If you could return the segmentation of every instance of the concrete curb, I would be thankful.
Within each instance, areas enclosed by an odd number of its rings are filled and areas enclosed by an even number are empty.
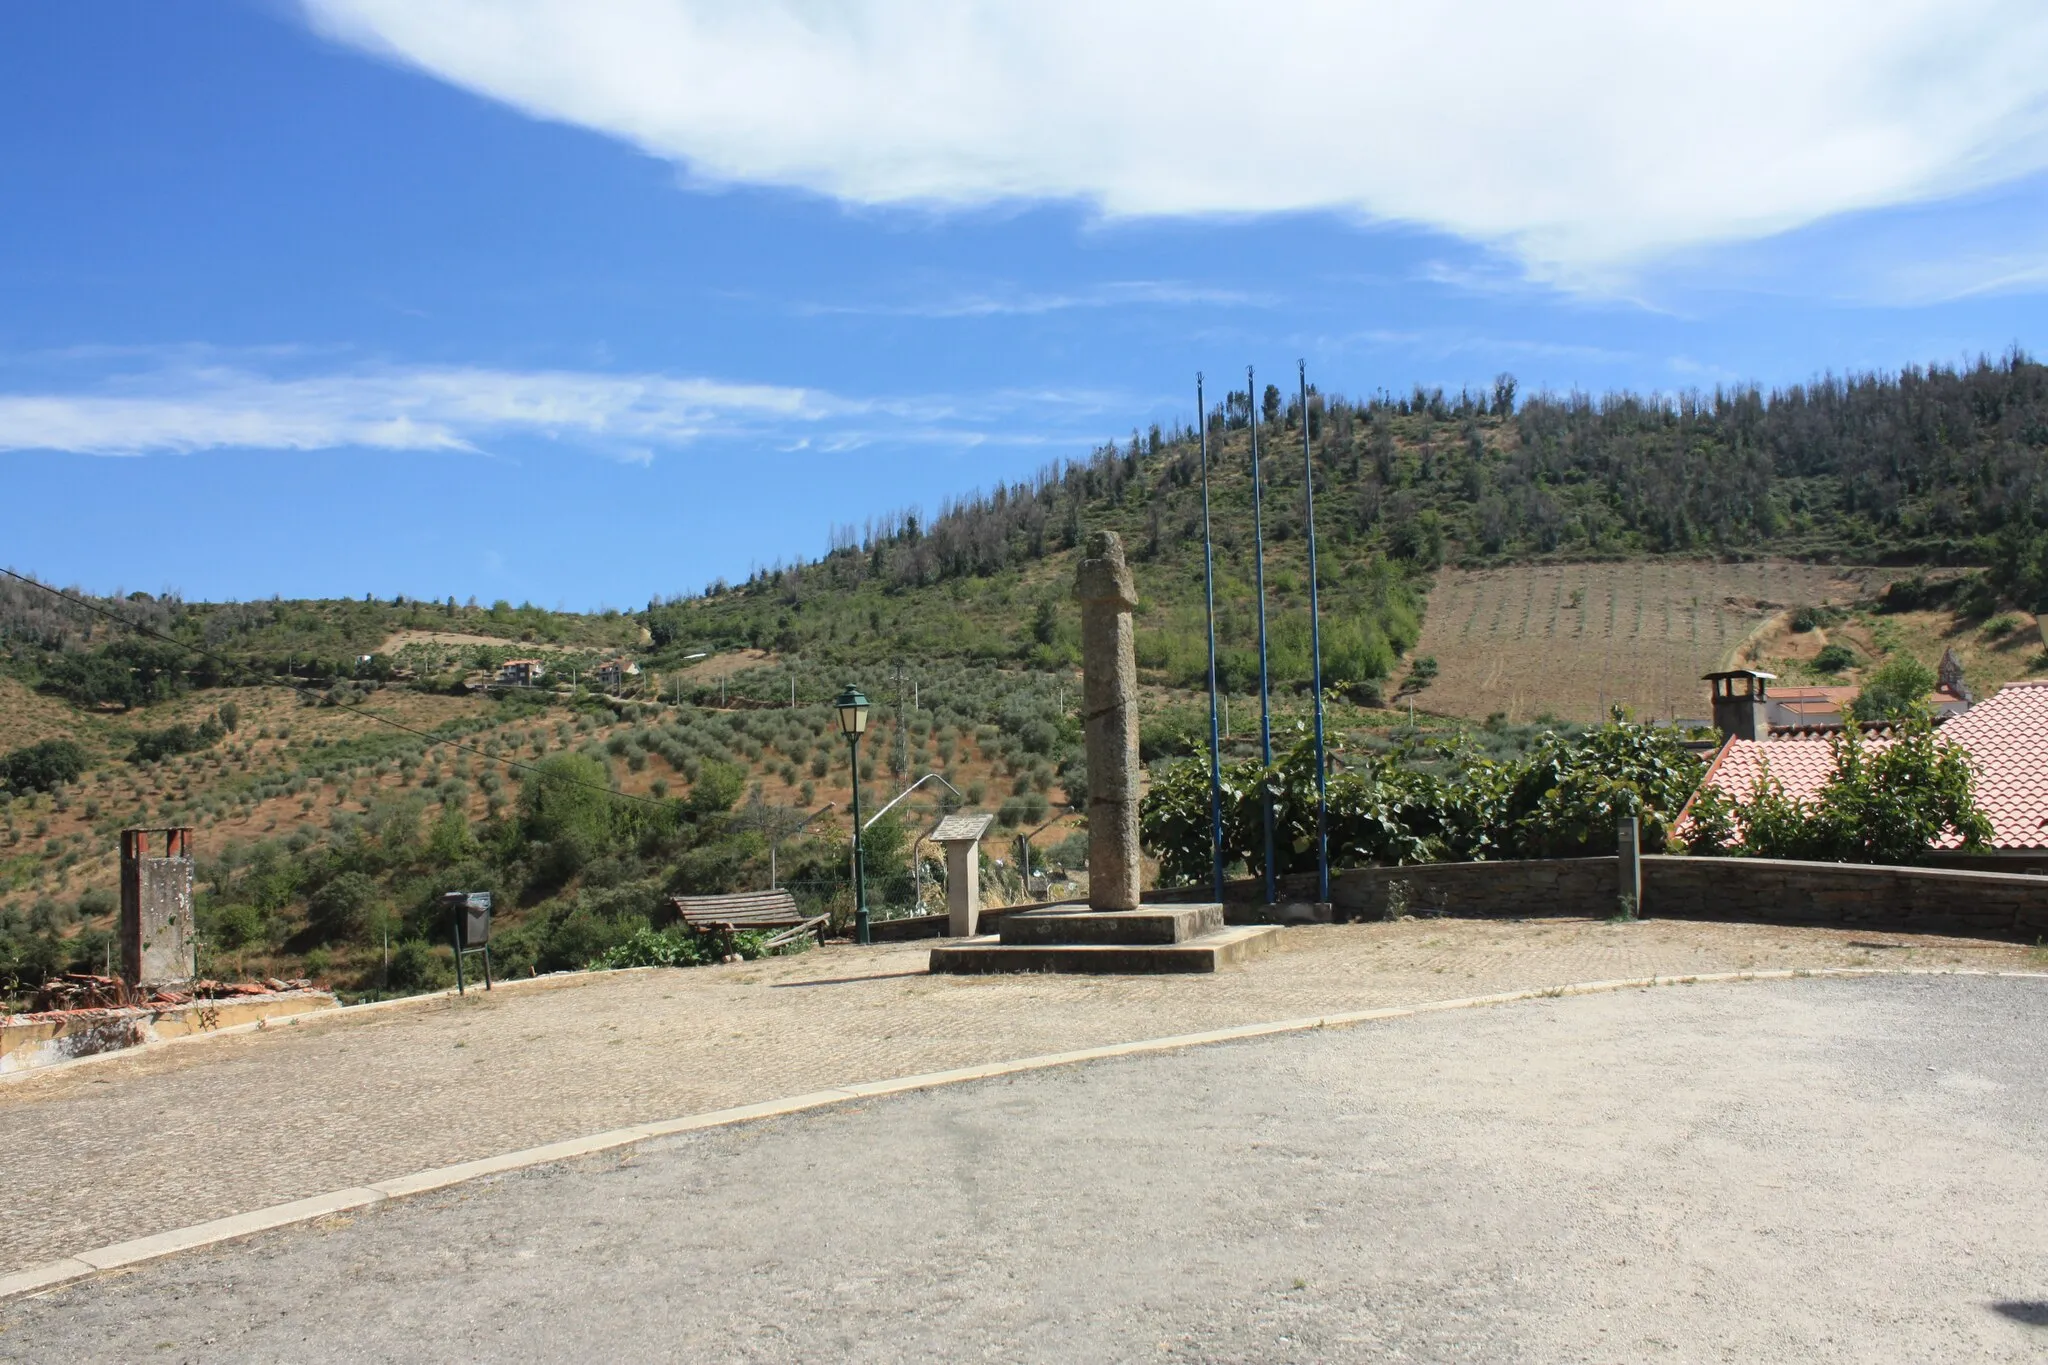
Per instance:
[[[2048,978],[2048,973],[1950,969],[1859,967],[1761,970],[1585,982],[1275,1021],[1095,1047],[839,1087],[675,1119],[628,1126],[335,1191],[71,1255],[0,1276],[0,1301],[51,1289],[88,1276],[395,1199],[419,1194],[497,1174],[579,1158],[661,1137],[789,1115],[857,1101],[1102,1060],[1147,1055],[1254,1038],[1363,1024],[1485,1006],[1669,986],[1797,979],[1896,976],[1964,976]]]

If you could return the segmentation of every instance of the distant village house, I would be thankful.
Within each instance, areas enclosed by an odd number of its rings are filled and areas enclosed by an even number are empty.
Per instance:
[[[623,687],[627,679],[638,676],[641,671],[637,662],[623,658],[614,658],[600,663],[594,673],[599,687],[617,690]]]
[[[504,662],[499,671],[499,682],[506,685],[521,686],[531,686],[537,684],[545,674],[545,665],[539,659],[512,659]]]
[[[1967,855],[1954,851],[1959,841],[1952,835],[1935,851],[1938,863],[1989,870],[2048,873],[2048,681],[2010,683],[1983,701],[1974,699],[1952,654],[1944,658],[1939,687],[1929,702],[1943,738],[1968,752],[1976,772],[1976,800],[1990,818],[1995,833],[1988,853]],[[1771,691],[1772,675],[1749,669],[1706,675],[1713,688],[1714,721],[1723,738],[1703,781],[1737,803],[1749,799],[1765,772],[1792,799],[1811,803],[1828,780],[1833,768],[1833,738],[1844,730],[1855,688],[1793,688]],[[1878,752],[1893,742],[1888,724],[1860,725],[1870,749]]]

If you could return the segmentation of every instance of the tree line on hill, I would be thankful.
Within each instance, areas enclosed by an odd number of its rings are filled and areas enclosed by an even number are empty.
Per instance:
[[[1614,557],[1641,554],[1793,554],[1847,562],[1990,565],[1993,589],[2020,606],[2048,605],[2048,369],[2019,351],[1969,364],[1827,378],[1768,391],[1752,385],[1677,396],[1541,394],[1521,399],[1509,375],[1483,393],[1422,390],[1355,401],[1310,391],[1307,409],[1270,386],[1262,397],[1268,550],[1281,555],[1302,536],[1300,422],[1309,422],[1327,586],[1341,589],[1345,573],[1375,561],[1412,578],[1451,558],[1474,564],[1531,556]],[[1186,602],[1199,592],[1201,455],[1194,431],[1156,427],[1016,482],[946,503],[929,520],[910,510],[872,523],[861,537],[841,533],[819,560],[763,569],[737,587],[716,582],[703,596],[651,603],[643,619],[657,640],[714,640],[810,651],[839,642],[817,628],[823,601],[864,593],[899,600],[954,582],[997,578],[1074,548],[1096,526],[1118,529],[1137,558],[1172,570],[1141,575],[1141,591]],[[1219,549],[1234,557],[1249,543],[1249,394],[1233,391],[1209,413]]]

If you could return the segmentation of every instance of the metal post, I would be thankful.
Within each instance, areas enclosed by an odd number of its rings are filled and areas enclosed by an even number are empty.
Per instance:
[[[1641,898],[1642,894],[1639,823],[1637,816],[1622,817],[1617,823],[1619,880],[1618,911],[1622,918],[1633,920],[1642,918]]]
[[[1324,704],[1320,666],[1320,632],[1316,542],[1313,506],[1313,485],[1314,475],[1305,371],[1305,361],[1299,361],[1299,378],[1305,481],[1305,509],[1308,568],[1310,583],[1312,682],[1314,697],[1314,736],[1317,790],[1318,904],[1328,904],[1330,899],[1327,836],[1327,776]]]
[[[853,853],[856,902],[856,941],[864,945],[870,943],[870,924],[865,889],[862,822],[860,816],[860,779],[858,759],[858,734],[849,735],[852,770]]]
[[[1258,409],[1253,368],[1247,367],[1247,396],[1255,534],[1255,569],[1257,604],[1257,638],[1259,665],[1261,760],[1266,769],[1271,767],[1272,759],[1268,650],[1262,521],[1262,502],[1258,434]],[[1271,905],[1277,902],[1275,859],[1274,813],[1270,792],[1261,780],[1261,800],[1264,849],[1264,883],[1265,903]]]
[[[1202,495],[1207,625],[1209,713],[1210,805],[1212,836],[1212,897],[1219,902],[1223,899],[1224,860],[1221,812],[1220,751],[1217,663],[1214,600],[1213,551],[1210,512],[1209,457],[1203,376],[1197,372],[1197,402],[1202,468]]]
[[[463,950],[460,912],[454,914],[454,921],[451,932],[454,949],[455,967],[458,983],[458,995],[466,994],[466,984],[464,975]]]

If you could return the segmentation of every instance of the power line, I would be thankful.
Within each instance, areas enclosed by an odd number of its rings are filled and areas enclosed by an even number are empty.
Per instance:
[[[557,773],[544,775],[538,767],[435,736],[432,732],[352,706],[336,704],[334,709],[426,739],[430,744],[441,745],[511,769],[547,776],[551,780],[602,792],[609,796],[666,809],[671,803],[620,791]],[[106,618],[134,632],[156,638],[185,651],[213,661],[247,676],[256,673],[256,669],[127,619],[95,603],[70,594],[12,570],[0,566],[0,573]],[[285,685],[301,694],[313,694],[313,689],[286,677]]]

